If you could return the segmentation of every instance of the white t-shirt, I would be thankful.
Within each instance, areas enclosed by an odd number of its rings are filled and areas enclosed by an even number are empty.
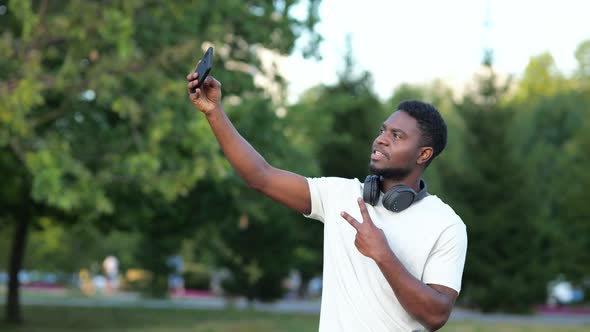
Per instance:
[[[362,223],[362,218],[357,201],[357,197],[362,197],[363,185],[358,179],[328,178],[308,178],[312,207],[311,213],[305,216],[324,222],[324,265],[322,299],[319,332],[341,332],[423,331],[424,327],[404,310],[384,276],[374,261],[360,253],[354,244],[356,231],[339,213],[345,211]],[[380,199],[376,206],[367,205],[367,210],[375,225],[383,230],[388,242],[394,253],[412,275],[426,284],[439,284],[460,291],[462,274],[465,260],[467,244],[466,227],[458,215],[436,196],[430,195],[412,205],[404,211],[397,213],[385,209]]]

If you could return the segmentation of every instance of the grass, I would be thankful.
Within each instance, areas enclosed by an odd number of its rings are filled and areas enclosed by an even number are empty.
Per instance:
[[[156,309],[134,308],[87,308],[65,307],[48,307],[26,306],[24,312],[26,324],[20,327],[9,326],[0,324],[0,331],[5,332],[80,332],[123,332],[165,332],[226,332],[283,331],[292,332],[317,331],[318,315],[271,314],[253,311],[217,310]]]
[[[527,325],[505,324],[486,323],[464,322],[449,322],[444,328],[438,331],[445,332],[589,332],[589,326],[549,326]]]
[[[27,306],[24,309],[26,324],[19,326],[12,326],[0,322],[0,331],[5,332],[137,332],[266,332],[274,331],[299,332],[318,331],[319,316],[307,314],[282,314],[237,310],[197,310],[173,309],[117,308],[91,308]],[[547,332],[551,331],[576,332],[589,331],[589,326],[544,326],[501,324],[489,324],[470,322],[450,322],[440,331],[447,332]]]

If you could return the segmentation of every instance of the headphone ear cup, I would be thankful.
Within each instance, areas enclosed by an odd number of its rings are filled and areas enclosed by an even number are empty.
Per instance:
[[[391,211],[398,212],[402,211],[409,207],[413,202],[416,196],[415,191],[408,187],[403,185],[397,185],[385,193],[383,199],[383,204],[385,208]]]
[[[365,178],[363,193],[363,200],[373,206],[377,204],[379,196],[379,176],[374,175],[370,175]]]

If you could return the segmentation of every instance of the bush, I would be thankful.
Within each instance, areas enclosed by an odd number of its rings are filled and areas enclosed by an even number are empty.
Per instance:
[[[184,284],[186,289],[210,290],[211,274],[205,266],[197,264],[188,266],[186,270],[183,274]]]

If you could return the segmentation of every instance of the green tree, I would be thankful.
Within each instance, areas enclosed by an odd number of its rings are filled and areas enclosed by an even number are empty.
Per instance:
[[[227,177],[212,176],[206,181],[199,181],[187,200],[194,201],[205,193],[214,193],[198,200],[198,206],[192,205],[191,212],[200,225],[200,231],[196,236],[195,257],[207,256],[210,263],[218,268],[225,268],[230,272],[230,276],[223,284],[225,293],[229,296],[242,295],[249,299],[274,300],[284,293],[282,282],[292,268],[297,266],[294,254],[296,246],[303,245],[295,240],[300,237],[298,226],[303,218],[247,187],[235,172],[230,172]],[[235,105],[227,105],[225,109],[239,131],[273,166],[290,170],[302,174],[311,174],[314,170],[307,164],[300,161],[314,159],[290,139],[286,118],[278,117],[268,101],[260,98],[248,98]]]
[[[461,102],[456,106],[465,124],[464,149],[465,153],[463,162],[467,165],[460,172],[448,168],[444,176],[445,187],[453,197],[454,206],[468,227],[469,245],[463,281],[464,286],[463,301],[486,310],[527,311],[534,304],[544,299],[546,283],[549,277],[546,265],[548,255],[545,249],[548,239],[540,229],[538,205],[533,188],[535,179],[528,176],[525,159],[518,154],[514,138],[514,119],[515,109],[505,106],[502,100],[510,84],[501,84],[491,66],[485,65],[473,92],[466,94]]]
[[[536,198],[544,203],[538,205],[536,210],[540,212],[539,221],[540,228],[550,240],[547,245],[548,259],[546,264],[554,278],[559,274],[565,275],[568,279],[579,282],[590,273],[584,264],[578,264],[586,258],[588,243],[579,235],[585,229],[584,208],[581,203],[583,194],[574,188],[587,182],[587,176],[578,170],[578,164],[587,167],[588,163],[579,153],[579,148],[585,144],[586,137],[584,132],[588,116],[590,101],[588,97],[589,85],[583,83],[588,80],[584,75],[586,42],[580,44],[576,52],[579,67],[572,77],[566,77],[555,70],[553,61],[546,61],[544,66],[538,66],[540,58],[550,58],[549,54],[533,57],[524,74],[523,81],[519,86],[535,93],[528,93],[528,98],[524,100],[519,89],[511,102],[512,107],[520,108],[516,118],[518,136],[514,139],[520,155],[526,156],[528,175],[531,179],[536,179],[534,189]],[[543,85],[552,89],[543,88],[541,84],[532,84],[536,89],[524,83],[535,81],[540,75],[544,77]]]
[[[580,43],[575,52],[575,56],[578,62],[578,75],[583,82],[585,82],[583,88],[588,89],[590,84],[588,81],[590,80],[590,39]]]
[[[515,100],[520,103],[525,104],[536,101],[540,96],[550,96],[555,94],[568,88],[568,81],[561,73],[558,69],[552,56],[548,53],[544,53],[531,58],[524,71],[523,77],[519,80],[516,93]]]
[[[579,284],[583,284],[590,274],[590,267],[582,262],[590,261],[590,240],[586,234],[590,234],[590,227],[588,221],[590,217],[587,207],[587,189],[590,184],[590,177],[587,170],[590,165],[590,159],[587,152],[590,148],[590,123],[589,119],[590,109],[590,100],[586,92],[584,104],[578,104],[579,110],[583,112],[584,116],[579,126],[572,133],[570,139],[564,144],[561,153],[563,157],[558,159],[559,165],[559,170],[555,175],[555,182],[560,182],[555,196],[556,200],[555,209],[557,217],[555,224],[559,228],[556,232],[558,236],[553,244],[554,250],[553,260],[556,264],[556,271],[563,274],[570,280]]]
[[[590,148],[590,40],[586,40],[580,44],[575,53],[578,63],[578,74],[573,78],[578,81],[573,101],[579,123],[572,132],[571,139],[564,146],[565,158],[561,159],[562,170],[559,174],[565,175],[561,185],[564,194],[559,197],[559,210],[563,211],[562,226],[567,227],[567,234],[563,237],[564,241],[559,243],[566,246],[570,246],[569,250],[565,250],[562,254],[557,256],[558,261],[563,262],[562,258],[567,257],[570,263],[567,267],[562,267],[559,271],[566,271],[567,275],[576,281],[581,282],[590,275],[590,266],[579,263],[588,261],[590,250],[590,239],[580,234],[589,234],[588,221],[590,217],[587,207],[587,190],[590,186],[590,175],[587,171],[590,163],[587,152]]]
[[[163,218],[175,213],[168,208],[177,198],[188,194],[195,183],[213,174],[227,172],[227,168],[204,119],[196,114],[187,101],[185,76],[208,44],[216,46],[214,73],[224,84],[224,95],[240,97],[264,93],[254,83],[253,75],[268,75],[259,56],[261,49],[268,49],[278,54],[289,54],[299,36],[309,34],[311,55],[320,39],[312,32],[317,19],[318,0],[306,1],[309,11],[304,18],[294,18],[290,12],[296,1],[230,1],[204,2],[182,1],[168,2],[135,0],[111,3],[72,0],[56,2],[43,1],[10,1],[0,24],[0,148],[3,154],[2,165],[11,187],[3,190],[3,205],[9,206],[3,219],[16,223],[10,263],[10,280],[6,310],[7,320],[14,322],[21,321],[16,273],[21,269],[28,226],[45,215],[45,206],[55,209],[74,219],[95,222],[100,229],[135,228],[154,235],[154,229],[145,226],[166,222]],[[157,239],[169,236],[174,239],[184,227],[168,227]],[[271,81],[283,84],[279,76],[271,75]]]

